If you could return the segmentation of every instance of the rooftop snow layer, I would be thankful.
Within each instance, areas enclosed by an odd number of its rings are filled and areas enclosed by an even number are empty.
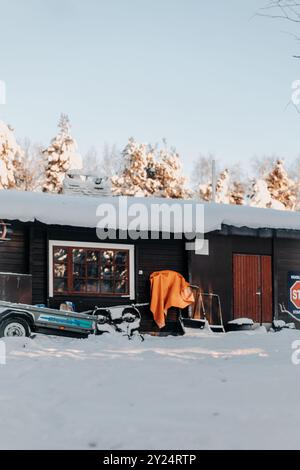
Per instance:
[[[163,204],[169,207],[175,204],[182,209],[186,205],[192,206],[194,213],[197,205],[202,206],[198,201],[189,201],[153,198],[140,198],[98,197],[71,195],[58,195],[34,192],[27,192],[12,190],[1,190],[0,195],[0,219],[17,220],[24,222],[37,221],[50,225],[64,225],[95,228],[95,226],[124,229],[128,229],[128,223],[139,214],[140,230],[162,231],[178,233],[183,231],[175,224],[170,229],[168,217],[162,217],[158,220],[152,221],[148,215],[153,207],[158,204]],[[265,209],[242,206],[207,203],[204,206],[204,233],[221,229],[222,224],[238,227],[259,228],[270,228],[300,230],[300,212],[284,211],[269,209]],[[101,217],[97,213],[98,206],[107,211],[105,218],[101,222]],[[189,220],[190,227],[195,231],[195,220]],[[126,216],[126,203],[130,213],[129,220]],[[134,211],[138,209],[138,214]],[[119,207],[120,202],[123,206]]]

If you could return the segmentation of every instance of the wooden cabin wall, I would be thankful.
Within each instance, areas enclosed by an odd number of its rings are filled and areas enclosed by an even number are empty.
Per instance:
[[[258,236],[224,235],[217,233],[213,233],[206,236],[209,241],[209,256],[196,255],[192,252],[185,252],[183,240],[139,240],[135,242],[124,239],[124,243],[135,244],[135,270],[136,302],[149,302],[149,276],[154,271],[166,269],[171,269],[180,272],[194,284],[200,285],[205,292],[211,291],[220,294],[222,304],[224,323],[232,319],[232,259],[234,253],[249,254],[273,255],[273,285],[275,314],[278,315],[278,303],[283,302],[287,307],[289,295],[287,281],[288,271],[300,271],[300,239],[282,236],[263,238]],[[72,227],[48,226],[38,223],[28,223],[12,222],[12,236],[10,240],[0,245],[0,272],[11,272],[23,274],[32,274],[33,303],[48,303],[48,239],[98,242],[94,229],[83,229]],[[99,297],[68,296],[74,303],[79,311],[89,310],[99,303]],[[143,331],[158,331],[153,321],[151,313],[145,308],[143,312]],[[128,303],[129,299],[101,297],[101,306],[124,303]],[[66,296],[57,296],[50,300],[49,306],[58,307],[60,303],[66,300]],[[175,331],[175,325],[176,315],[170,314],[170,321],[174,321],[173,325],[167,325],[166,331]],[[281,317],[286,320],[290,319]]]
[[[32,224],[30,230],[30,272],[33,277],[33,302],[47,304],[52,307],[57,308],[63,302],[67,300],[73,301],[78,311],[93,309],[95,305],[108,306],[120,304],[127,304],[133,302],[127,298],[117,297],[101,297],[70,295],[61,295],[48,299],[48,240],[62,240],[86,242],[99,242],[94,229],[82,229],[73,227],[45,226],[41,224]],[[140,240],[134,241],[128,239],[124,240],[117,240],[116,243],[135,244],[135,282],[136,302],[149,302],[150,287],[149,276],[154,271],[169,269],[179,272],[187,277],[187,258],[185,250],[185,244],[183,240]],[[145,307],[142,312],[142,331],[159,331],[154,322],[149,308]],[[176,314],[171,312],[166,327],[163,332],[176,332],[178,327]]]
[[[150,281],[149,283],[150,274],[155,271],[166,270],[174,270],[186,277],[188,268],[187,263],[187,255],[185,251],[185,244],[180,240],[139,240],[136,245],[137,287],[137,302],[144,302],[149,300]],[[142,270],[144,274],[138,274],[138,270]]]
[[[12,230],[11,240],[6,241],[0,244],[0,272],[6,272],[22,274],[28,274],[28,239],[27,235],[28,231],[26,225],[16,222],[12,222],[11,226]]]
[[[29,272],[32,276],[32,298],[33,304],[47,304],[48,290],[48,265],[47,250],[48,252],[47,243],[47,233],[46,228],[36,224],[31,224],[29,230]]]
[[[185,243],[180,240],[139,240],[136,245],[136,266],[137,276],[136,289],[138,302],[149,302],[150,290],[150,285],[149,278],[151,273],[155,271],[166,270],[173,270],[178,272],[187,278],[188,264],[187,252],[185,250]],[[141,330],[144,331],[160,332],[160,334],[178,333],[179,326],[177,321],[178,317],[178,313],[175,308],[168,312],[166,325],[163,329],[159,330],[153,319],[153,315],[148,308],[144,308],[142,312],[142,319]],[[139,269],[143,271],[143,274],[138,274]]]
[[[300,240],[288,238],[262,238],[250,236],[230,235],[222,235],[218,233],[213,233],[206,236],[209,241],[209,256],[196,255],[192,252],[186,252],[184,248],[184,242],[180,240],[139,240],[135,242],[135,268],[136,302],[149,302],[149,277],[152,271],[170,269],[180,272],[194,284],[200,285],[204,292],[211,291],[220,294],[222,305],[224,322],[231,321],[233,304],[232,261],[233,253],[248,254],[273,255],[273,279],[274,305],[275,315],[278,316],[278,303],[283,302],[287,307],[289,294],[287,284],[288,271],[300,271]],[[48,239],[98,242],[97,238],[94,230],[80,229],[72,227],[47,227],[41,224],[31,224],[30,230],[25,225],[19,224],[14,226],[13,239],[0,247],[0,270],[24,273],[31,273],[33,277],[33,303],[48,303]],[[98,297],[82,297],[74,296],[73,300],[78,310],[83,311],[92,308],[100,302]],[[152,314],[145,308],[143,312],[143,331],[158,331],[153,321]],[[102,297],[101,305],[110,305],[124,303],[128,303],[128,299]],[[50,306],[58,307],[60,303],[66,300],[65,296],[57,296],[50,300]],[[175,324],[167,325],[167,329],[175,330]],[[134,243],[129,240],[124,240],[124,243]],[[174,315],[170,315],[170,319],[175,320]],[[188,257],[189,259],[189,274],[188,271]],[[286,320],[290,319],[281,317]]]
[[[193,284],[200,286],[204,292],[212,292],[220,295],[222,307],[224,324],[232,319],[233,293],[233,253],[246,254],[251,254],[272,255],[272,238],[260,238],[247,236],[231,235],[224,235],[213,233],[205,236],[209,241],[209,255],[200,255],[190,252],[189,280]]]
[[[294,321],[289,317],[279,312],[279,303],[283,303],[288,308],[289,291],[288,284],[288,273],[291,271],[300,272],[300,239],[275,238],[274,241],[274,262],[276,273],[276,284],[275,288],[276,296],[276,317],[281,318],[288,322]],[[299,323],[295,326],[299,327]]]

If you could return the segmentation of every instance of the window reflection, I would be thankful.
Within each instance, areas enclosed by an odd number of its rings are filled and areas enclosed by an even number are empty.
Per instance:
[[[59,293],[82,293],[98,295],[129,295],[129,250],[99,249],[95,249],[64,247],[54,247],[53,254],[53,278],[54,292]]]

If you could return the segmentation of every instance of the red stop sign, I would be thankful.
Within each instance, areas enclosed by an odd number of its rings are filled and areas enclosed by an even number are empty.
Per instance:
[[[291,286],[290,291],[290,299],[293,304],[296,308],[300,309],[300,281],[297,281]]]

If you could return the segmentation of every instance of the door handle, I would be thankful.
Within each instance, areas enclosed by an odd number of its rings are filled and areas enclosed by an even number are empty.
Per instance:
[[[259,291],[255,293],[257,294],[255,295],[261,295],[261,292]]]

